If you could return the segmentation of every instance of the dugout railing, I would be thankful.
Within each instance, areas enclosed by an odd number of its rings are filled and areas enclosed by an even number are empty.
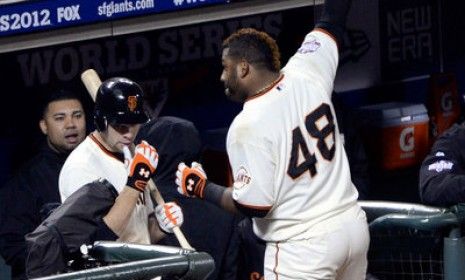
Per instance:
[[[443,208],[431,207],[419,204],[378,201],[360,201],[359,203],[366,212],[370,227],[369,273],[370,279],[389,280],[427,280],[443,279],[448,280],[465,280],[465,239],[462,234],[461,226],[465,220],[465,203],[449,208]],[[83,247],[82,252],[86,258],[111,264],[106,266],[36,279],[47,280],[84,279],[151,279],[157,276],[175,276],[181,279],[205,279],[214,269],[213,259],[207,253],[190,251],[175,247],[152,245],[136,245],[114,242],[96,242],[91,246]]]
[[[84,258],[91,262],[101,262],[109,265],[56,275],[46,277],[36,278],[34,280],[59,280],[92,279],[96,280],[109,279],[122,280],[145,279],[153,279],[157,277],[169,277],[179,279],[184,279],[201,280],[205,279],[213,272],[215,265],[212,257],[208,253],[181,249],[177,247],[154,245],[140,245],[115,242],[99,241],[90,246],[84,246],[80,248]]]
[[[366,211],[369,222],[371,240],[369,254],[369,266],[368,270],[373,279],[382,279],[391,280],[424,279],[465,280],[465,240],[462,234],[461,226],[465,219],[465,203],[449,208],[430,207],[419,204],[403,203],[380,201],[360,201],[360,205]]]

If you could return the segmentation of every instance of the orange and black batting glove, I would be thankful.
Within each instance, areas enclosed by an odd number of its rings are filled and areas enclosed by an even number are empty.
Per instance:
[[[178,186],[177,190],[181,194],[185,196],[191,197],[195,197],[204,198],[204,191],[206,183],[207,177],[205,172],[200,164],[194,161],[189,168],[186,164],[182,162],[178,165],[178,169],[176,173],[176,181],[175,181]]]
[[[158,163],[159,158],[156,149],[145,141],[143,141],[135,147],[135,155],[131,158],[126,158],[128,163],[127,165],[128,173],[127,186],[131,187],[139,191],[143,192],[147,185],[148,180],[150,179],[156,168]]]

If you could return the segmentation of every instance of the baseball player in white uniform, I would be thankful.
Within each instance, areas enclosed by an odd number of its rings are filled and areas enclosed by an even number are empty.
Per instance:
[[[97,93],[94,117],[97,130],[90,134],[68,157],[60,173],[59,182],[59,188],[62,202],[83,185],[103,177],[112,184],[119,194],[115,204],[103,219],[105,223],[116,235],[120,241],[143,244],[149,244],[154,243],[164,236],[163,232],[171,232],[175,225],[180,226],[183,221],[182,210],[174,203],[168,203],[157,206],[154,212],[154,206],[147,188],[147,182],[155,170],[158,162],[158,155],[155,149],[144,141],[135,147],[135,156],[123,158],[123,146],[131,146],[141,124],[148,120],[142,109],[142,89],[134,82],[125,78],[112,78],[102,83]],[[159,223],[153,218],[154,214]]]
[[[358,194],[351,180],[348,162],[340,136],[331,99],[338,61],[338,43],[342,41],[346,15],[350,5],[350,0],[326,0],[322,19],[316,24],[316,28],[307,35],[299,49],[281,71],[279,63],[279,52],[275,42],[265,33],[249,28],[239,30],[226,39],[223,45],[223,72],[220,78],[225,85],[227,95],[232,99],[244,102],[243,109],[230,126],[227,138],[227,150],[234,177],[233,188],[225,188],[208,181],[207,177],[200,164],[194,163],[189,167],[183,163],[179,164],[176,181],[180,193],[205,199],[231,211],[239,211],[253,218],[253,228],[256,235],[267,242],[264,264],[265,279],[365,279],[369,238],[368,227],[365,214],[357,203]]]

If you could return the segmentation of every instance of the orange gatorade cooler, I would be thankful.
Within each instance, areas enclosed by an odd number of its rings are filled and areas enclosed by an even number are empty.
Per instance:
[[[460,104],[456,78],[453,73],[438,73],[432,75],[429,82],[428,109],[431,125],[433,139],[431,139],[432,141],[443,132],[456,122],[457,122],[460,116]]]
[[[363,141],[366,148],[368,158],[372,164],[379,168],[386,170],[393,170],[413,166],[422,162],[428,151],[429,147],[429,118],[424,104],[393,103],[383,103],[374,105],[364,106],[359,108],[359,114],[361,122],[361,132]]]

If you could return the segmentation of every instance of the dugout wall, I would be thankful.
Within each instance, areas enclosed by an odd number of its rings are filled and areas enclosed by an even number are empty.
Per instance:
[[[192,120],[205,137],[205,143],[224,152],[224,130],[240,109],[240,105],[234,104],[226,100],[219,80],[221,39],[238,27],[253,26],[264,30],[276,37],[283,52],[284,62],[296,50],[303,37],[312,26],[318,10],[313,7],[323,1],[293,0],[251,0],[247,1],[212,1],[212,5],[156,14],[148,14],[106,21],[90,22],[85,25],[65,26],[61,29],[11,34],[0,37],[0,48],[2,95],[0,118],[6,121],[0,133],[0,170],[3,180],[17,168],[35,149],[41,135],[37,126],[39,105],[51,87],[63,86],[78,89],[82,93],[87,111],[93,107],[79,79],[80,72],[89,67],[96,68],[103,79],[113,76],[126,76],[142,83],[147,93],[157,98],[166,98],[166,103],[161,115],[174,115]],[[341,55],[341,65],[336,84],[342,104],[350,110],[362,105],[390,101],[404,101],[424,103],[430,74],[443,71],[456,73],[459,94],[463,94],[465,66],[465,42],[455,35],[462,33],[465,23],[458,1],[432,0],[407,1],[403,0],[354,0],[354,6],[349,17],[346,51]],[[415,201],[415,169],[411,172],[398,174],[394,178],[405,183],[393,186],[390,175],[382,174],[380,181],[389,182],[389,188],[379,192],[377,198]],[[0,6],[1,16],[5,16],[4,6]]]

